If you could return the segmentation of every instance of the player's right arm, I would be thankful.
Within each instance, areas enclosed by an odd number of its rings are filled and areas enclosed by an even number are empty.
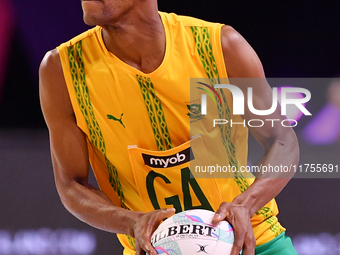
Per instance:
[[[137,249],[152,250],[149,237],[161,220],[172,214],[174,210],[160,210],[145,214],[141,212],[130,211],[116,206],[110,200],[103,192],[91,186],[88,182],[89,161],[88,154],[86,136],[77,125],[71,102],[69,96],[66,85],[59,56],[58,50],[56,49],[47,53],[42,61],[39,71],[39,83],[40,99],[42,111],[49,130],[51,154],[55,181],[58,193],[63,204],[67,210],[79,219],[95,227],[109,232],[127,234],[137,239]],[[141,254],[141,250],[136,253]]]

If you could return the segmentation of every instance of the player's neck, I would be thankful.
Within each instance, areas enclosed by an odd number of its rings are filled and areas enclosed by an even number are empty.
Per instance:
[[[150,73],[156,70],[162,62],[165,54],[166,42],[164,27],[158,13],[156,15],[140,18],[134,18],[129,20],[129,22],[121,22],[112,26],[105,26],[103,30],[103,38],[107,49],[124,62],[133,67],[145,73]]]

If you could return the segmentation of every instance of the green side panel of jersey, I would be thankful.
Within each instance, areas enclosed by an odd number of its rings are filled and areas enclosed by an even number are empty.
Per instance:
[[[122,206],[126,208],[124,200],[124,196],[122,186],[118,174],[116,167],[107,159],[106,154],[106,150],[105,141],[100,127],[93,110],[92,104],[90,99],[89,92],[86,82],[84,63],[82,51],[82,43],[81,41],[72,46],[67,48],[72,80],[73,85],[78,103],[79,107],[86,122],[90,137],[89,137],[91,142],[104,156],[106,161],[106,165],[109,173],[109,180],[112,187],[119,197],[121,201]]]
[[[274,214],[274,213],[271,208],[267,207],[263,207],[257,212],[255,213],[258,215],[262,215],[267,223],[271,225],[270,230],[275,234],[275,238],[276,237],[281,234],[284,230],[280,224],[276,220],[272,218]]]
[[[168,128],[165,117],[161,102],[157,96],[152,82],[150,78],[141,76],[142,75],[136,75],[137,80],[140,86],[141,91],[144,101],[149,117],[151,126],[153,131],[154,137],[158,150],[161,151],[167,150],[173,148],[173,146]]]
[[[284,230],[280,224],[278,223],[276,219],[273,219],[272,217],[268,219],[264,222],[266,222],[271,225],[270,230],[274,233],[275,237],[279,236]]]
[[[211,41],[208,28],[206,27],[190,27],[195,40],[195,45],[201,61],[205,71],[209,79],[211,87],[215,87],[215,85],[220,83],[219,75],[214,55],[212,49]],[[229,159],[229,164],[236,167],[238,170],[239,164],[236,158],[236,154],[235,147],[231,139],[231,127],[228,125],[219,125],[220,130],[223,144]],[[217,88],[217,92],[223,102],[223,106],[217,103],[218,113],[220,119],[225,119],[230,120],[231,116],[231,112],[227,103],[226,97],[222,90],[218,89]],[[244,192],[249,186],[241,172],[236,171],[234,180],[238,185],[241,192]],[[216,100],[218,99],[215,94]]]
[[[267,207],[265,207],[261,208],[258,212],[256,212],[257,215],[261,215],[265,218],[263,219],[267,219],[273,216],[274,214],[274,213],[271,208]]]

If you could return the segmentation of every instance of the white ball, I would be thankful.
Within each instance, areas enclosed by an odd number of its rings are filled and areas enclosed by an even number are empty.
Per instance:
[[[218,255],[230,255],[234,240],[234,232],[232,226],[226,221],[222,221],[216,225],[212,225],[212,220],[215,213],[211,211],[199,209],[193,209],[176,214],[162,222],[152,235],[151,242],[158,254],[169,255],[197,255],[201,254]]]

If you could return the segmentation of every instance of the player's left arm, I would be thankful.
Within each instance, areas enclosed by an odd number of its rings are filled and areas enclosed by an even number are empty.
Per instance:
[[[225,218],[234,226],[236,239],[232,253],[232,255],[236,255],[244,246],[244,255],[254,254],[255,240],[250,223],[250,219],[253,215],[278,194],[285,186],[293,175],[293,173],[289,173],[281,172],[272,177],[270,173],[263,174],[259,173],[253,184],[243,193],[235,198],[232,203],[222,203],[215,216],[215,220],[219,221]],[[247,95],[247,87],[253,87],[253,104],[255,109],[262,110],[270,109],[272,104],[272,90],[266,80],[262,65],[256,53],[243,37],[230,26],[224,26],[222,29],[222,48],[226,69],[232,85],[235,85],[241,89],[244,95]],[[286,166],[297,165],[299,158],[299,151],[297,139],[295,133],[291,127],[284,127],[279,123],[286,118],[281,115],[279,106],[273,114],[266,116],[253,115],[245,104],[245,111],[244,118],[246,122],[251,119],[261,119],[265,124],[261,127],[248,127],[251,133],[264,148],[264,154],[260,163],[263,166]],[[270,121],[265,121],[265,119],[280,119],[274,124]],[[239,78],[259,78],[257,79],[237,79]]]

